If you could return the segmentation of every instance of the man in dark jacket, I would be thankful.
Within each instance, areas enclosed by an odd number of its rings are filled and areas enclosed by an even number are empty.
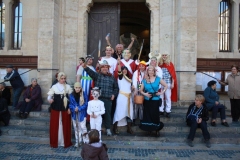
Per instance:
[[[3,82],[1,83],[0,84],[0,91],[2,91],[2,98],[6,99],[7,100],[7,104],[10,105],[11,93],[9,88],[6,88],[6,84]]]
[[[203,136],[207,147],[210,148],[211,146],[209,139],[210,139],[210,135],[207,129],[207,121],[209,120],[208,111],[208,110],[204,103],[205,99],[203,96],[204,95],[196,95],[195,102],[189,106],[188,111],[186,115],[186,121],[188,126],[190,126],[190,131],[188,135],[187,142],[187,144],[191,147],[193,147],[193,143],[192,142],[195,136],[196,131],[198,127],[200,127],[202,131]]]
[[[34,108],[34,109],[39,111],[41,110],[41,106],[43,102],[41,94],[41,89],[37,82],[37,80],[36,78],[32,78],[31,81],[31,85],[28,86],[23,95],[23,102],[19,102],[22,104],[20,106],[19,117],[22,118],[26,119],[29,114],[30,111]]]
[[[7,65],[6,68],[7,74],[4,78],[5,81],[10,81],[10,83],[13,89],[13,108],[15,109],[18,103],[18,101],[24,88],[24,84],[19,74],[16,70],[14,70],[12,65]]]

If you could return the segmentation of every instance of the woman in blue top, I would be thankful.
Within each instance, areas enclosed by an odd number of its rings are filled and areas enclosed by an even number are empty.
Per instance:
[[[212,119],[211,124],[212,126],[216,126],[216,121],[217,113],[220,112],[220,114],[222,122],[221,124],[227,127],[229,127],[228,123],[226,121],[225,111],[225,107],[224,105],[219,103],[219,97],[216,91],[216,81],[213,80],[208,82],[208,86],[204,91],[204,96],[206,105],[208,109],[208,110],[212,111]]]
[[[159,136],[159,132],[163,127],[164,125],[161,121],[160,123],[159,112],[159,106],[161,106],[162,105],[158,103],[161,103],[160,95],[164,93],[166,91],[167,87],[167,85],[160,77],[156,76],[156,72],[154,67],[150,66],[149,66],[147,70],[146,76],[142,83],[140,90],[141,94],[144,95],[144,102],[143,104],[144,108],[143,113],[143,118],[141,122],[140,123],[140,129],[147,131],[148,131],[148,134],[151,134],[152,131],[156,131],[156,136]],[[164,90],[160,92],[158,92],[160,83],[163,87],[164,85]]]

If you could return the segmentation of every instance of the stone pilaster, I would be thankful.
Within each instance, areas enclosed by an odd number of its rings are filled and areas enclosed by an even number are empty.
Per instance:
[[[162,53],[166,52],[170,54],[173,62],[174,64],[174,38],[173,40],[174,34],[174,27],[175,9],[175,1],[173,0],[160,0],[160,5],[159,3],[160,8],[159,19],[159,25],[160,49],[160,53]]]
[[[38,1],[38,34],[38,68],[52,69],[54,68],[58,69],[59,65],[58,60],[59,50],[58,52],[59,44],[58,46],[59,34],[59,22],[58,24],[59,18],[59,1],[57,0],[49,1],[51,0],[40,0],[42,1]],[[42,93],[44,101],[46,101],[47,94],[46,94],[51,86],[52,82],[55,78],[54,76],[56,72],[57,71],[51,70],[44,70],[46,71],[40,70],[42,71],[38,72],[39,83],[42,87]]]
[[[179,100],[182,101],[194,100],[195,96],[195,84],[196,82],[194,72],[196,69],[197,46],[197,0],[180,0],[176,1],[176,32],[177,30],[175,49],[175,65],[176,71],[180,71],[182,72],[178,72],[178,76],[179,90]]]
[[[160,9],[159,11],[160,7],[159,6],[160,0],[146,0],[146,3],[149,8],[149,9],[151,12],[151,20],[150,24],[151,28],[150,35],[151,33],[150,38],[150,50],[151,52],[158,51],[159,53],[160,49],[160,33],[159,26],[160,24],[159,19]]]

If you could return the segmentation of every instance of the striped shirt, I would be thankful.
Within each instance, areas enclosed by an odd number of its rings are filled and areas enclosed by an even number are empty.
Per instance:
[[[172,82],[172,78],[167,68],[162,68],[162,73],[163,71],[162,78],[167,84],[171,84]]]

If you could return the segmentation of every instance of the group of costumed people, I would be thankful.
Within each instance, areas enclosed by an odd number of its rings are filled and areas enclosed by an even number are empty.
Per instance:
[[[123,50],[123,47],[117,47],[113,55],[117,55],[117,59],[112,57],[113,49],[110,45],[105,48],[106,56],[99,58],[98,64],[96,68],[92,66],[94,57],[88,54],[85,60],[82,56],[79,60],[80,64],[77,68],[76,82],[73,90],[66,82],[66,75],[62,72],[58,73],[57,83],[51,87],[48,93],[48,100],[51,105],[50,132],[50,141],[51,147],[63,146],[68,147],[72,145],[71,140],[71,117],[75,133],[76,142],[75,146],[78,147],[81,142],[87,143],[89,142],[86,125],[86,121],[90,121],[90,129],[95,129],[99,131],[99,140],[101,143],[101,132],[102,122],[105,127],[108,136],[112,135],[110,128],[112,124],[114,134],[119,134],[118,127],[127,125],[127,132],[133,135],[132,124],[135,119],[140,119],[140,128],[148,133],[152,133],[152,131],[156,131],[156,136],[159,136],[159,131],[163,128],[164,124],[159,120],[159,113],[164,113],[164,109],[167,117],[170,117],[171,107],[171,101],[177,101],[177,81],[174,66],[170,61],[170,55],[164,53],[163,55],[150,53],[148,62],[137,60],[135,61],[131,59],[131,55],[130,48]],[[138,104],[134,103],[134,96],[140,94],[144,96],[144,100],[142,104]],[[161,102],[166,99],[166,106]]]

